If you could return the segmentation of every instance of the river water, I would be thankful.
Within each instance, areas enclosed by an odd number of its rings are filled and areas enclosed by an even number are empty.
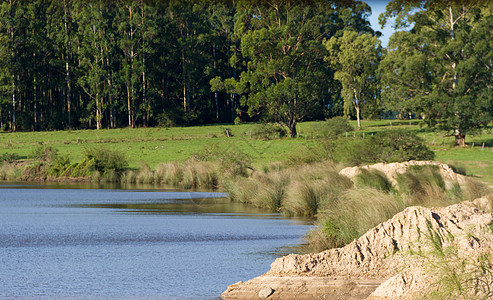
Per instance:
[[[0,185],[0,298],[19,299],[215,299],[231,284],[241,280],[245,281],[266,272],[275,258],[280,256],[282,252],[301,243],[302,237],[311,227],[305,222],[284,218],[280,215],[266,213],[251,207],[231,203],[220,193],[133,189],[87,189],[77,186],[5,185]]]

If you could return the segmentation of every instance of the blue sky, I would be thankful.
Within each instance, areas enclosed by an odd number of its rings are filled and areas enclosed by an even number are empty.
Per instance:
[[[370,6],[372,10],[372,14],[369,19],[371,23],[372,28],[381,32],[382,32],[382,37],[380,38],[382,42],[382,46],[386,47],[388,42],[389,37],[391,36],[394,31],[389,23],[383,28],[385,29],[381,29],[381,27],[378,23],[378,17],[381,13],[385,11],[385,7],[388,2],[391,2],[388,0],[366,0],[368,1],[364,1]]]

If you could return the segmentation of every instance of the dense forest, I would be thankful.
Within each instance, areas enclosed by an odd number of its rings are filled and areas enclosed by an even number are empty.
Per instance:
[[[155,1],[133,0],[107,1],[55,0],[7,0],[0,3],[0,125],[3,130],[44,130],[188,125],[246,121],[276,121],[288,127],[292,136],[296,136],[296,122],[325,118],[345,114],[360,118],[378,118],[386,111],[421,116],[433,124],[455,131],[459,139],[472,130],[483,127],[492,120],[492,6],[490,1],[443,1],[391,1],[380,19],[381,25],[393,18],[396,30],[386,50],[381,47],[378,33],[371,29],[368,19],[372,8],[362,1],[233,1]]]

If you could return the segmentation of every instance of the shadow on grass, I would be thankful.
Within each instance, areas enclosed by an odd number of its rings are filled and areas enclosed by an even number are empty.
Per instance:
[[[484,142],[484,146],[487,147],[493,147],[493,138],[489,138],[491,139],[485,139],[477,141],[465,143],[468,145],[466,146],[472,147],[474,144],[474,147],[482,147]]]
[[[385,123],[379,124],[365,125],[365,127],[383,127],[402,126],[407,126],[409,125],[414,126],[418,126],[424,124],[423,121],[419,120],[387,120],[387,122]]]

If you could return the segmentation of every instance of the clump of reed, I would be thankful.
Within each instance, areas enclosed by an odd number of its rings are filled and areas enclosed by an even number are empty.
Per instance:
[[[325,162],[298,168],[291,169],[294,171],[292,183],[287,190],[287,196],[284,202],[283,213],[290,215],[314,217],[320,211],[330,207],[343,192],[351,188],[353,184],[347,177],[338,174],[338,167],[333,163],[329,162]]]
[[[310,244],[314,246],[321,245],[327,248],[331,248],[340,247],[350,242],[364,233],[369,229],[390,218],[398,212],[404,209],[406,205],[392,193],[388,193],[372,188],[364,188],[362,189],[350,189],[342,193],[332,205],[321,212],[317,224],[316,233],[310,233],[307,238]],[[323,249],[313,249],[316,250],[325,250]]]
[[[378,170],[374,169],[361,169],[359,174],[356,176],[355,181],[357,187],[364,188],[374,188],[381,191],[388,192],[392,191],[392,184],[384,173]]]
[[[223,186],[232,201],[252,204],[259,207],[267,208],[273,211],[277,211],[292,216],[315,216],[320,208],[324,208],[337,198],[340,192],[349,188],[352,186],[351,181],[347,178],[338,174],[338,166],[330,162],[326,161],[321,163],[306,165],[302,167],[280,167],[277,165],[270,169],[264,169],[264,172],[254,172],[249,178],[235,178],[226,181]]]
[[[218,187],[219,181],[217,166],[212,163],[196,161],[189,161],[185,162],[162,163],[158,165],[154,171],[146,164],[142,163],[138,171],[130,170],[124,173],[123,181],[128,183],[162,184],[187,189],[196,189],[200,188],[207,189],[214,189]]]
[[[11,162],[5,161],[1,163],[0,168],[0,178],[1,180],[14,181],[19,180],[21,176],[22,172],[20,168],[16,166],[16,164]]]
[[[281,170],[279,171],[272,171],[268,173],[254,173],[248,178],[231,178],[224,181],[223,186],[232,201],[237,202],[251,204],[258,207],[266,208],[272,211],[279,211],[280,208],[285,195],[285,190],[290,181],[288,173]]]

